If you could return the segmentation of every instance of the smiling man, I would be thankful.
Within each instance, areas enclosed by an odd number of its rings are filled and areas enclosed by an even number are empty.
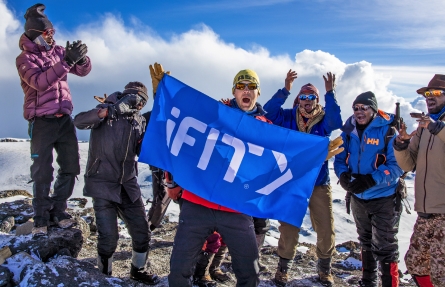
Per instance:
[[[359,286],[370,287],[378,287],[378,279],[377,261],[380,261],[382,285],[384,287],[395,287],[399,285],[398,260],[399,255],[397,235],[401,211],[402,211],[400,197],[396,196],[396,190],[398,179],[403,172],[397,164],[392,147],[394,137],[387,143],[385,138],[389,129],[392,129],[393,115],[389,115],[378,109],[376,97],[372,92],[368,91],[359,95],[354,101],[352,107],[354,114],[346,122],[342,128],[342,134],[345,150],[336,156],[334,164],[335,173],[339,177],[341,186],[352,195],[350,199],[354,219],[362,248],[361,256],[362,262],[362,279]]]
[[[409,249],[405,256],[405,260],[408,271],[419,287],[445,286],[445,183],[444,178],[445,170],[444,166],[445,160],[445,132],[444,128],[445,104],[445,75],[436,74],[427,86],[417,90],[417,94],[424,95],[429,113],[419,120],[419,126],[410,136],[406,132],[406,126],[402,126],[402,129],[394,144],[396,160],[405,171],[416,169],[415,186],[415,203],[414,208],[418,215],[411,239]]]

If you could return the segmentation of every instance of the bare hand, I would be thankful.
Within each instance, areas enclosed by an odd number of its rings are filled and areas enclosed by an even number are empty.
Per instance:
[[[330,72],[327,73],[327,79],[323,74],[323,78],[325,83],[326,92],[327,92],[331,91],[335,89],[335,74],[333,74]]]
[[[409,141],[414,135],[417,132],[415,131],[414,131],[409,134],[408,134],[406,130],[407,128],[405,123],[403,121],[401,124],[401,127],[399,131],[399,135],[396,137],[396,141],[399,142],[404,143],[405,141]]]
[[[293,71],[290,69],[287,74],[285,81],[285,88],[289,91],[291,90],[293,82],[297,77],[297,72]]]
[[[230,105],[230,99],[229,98],[223,99],[225,98],[222,99],[219,101],[226,105]]]
[[[104,118],[108,115],[108,109],[106,108],[101,108],[98,112],[98,114],[99,118],[103,119]]]
[[[433,123],[436,122],[427,115],[424,116],[418,120],[416,121],[419,122],[419,126],[417,127],[428,128],[429,123]]]

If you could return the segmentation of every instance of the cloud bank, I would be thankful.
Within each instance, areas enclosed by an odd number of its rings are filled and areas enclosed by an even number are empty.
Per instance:
[[[92,96],[107,94],[120,90],[130,81],[141,81],[151,88],[148,65],[157,62],[162,63],[166,70],[170,70],[174,77],[217,100],[232,97],[231,88],[234,75],[241,69],[249,68],[255,70],[260,78],[262,90],[259,102],[263,104],[279,89],[283,87],[286,74],[289,69],[297,70],[298,74],[290,98],[284,107],[290,109],[294,97],[302,85],[311,82],[321,91],[325,90],[322,76],[330,71],[337,75],[337,97],[342,109],[342,115],[344,122],[352,113],[351,104],[358,94],[370,90],[376,94],[380,109],[390,112],[394,112],[396,101],[401,103],[403,117],[408,120],[408,127],[414,124],[408,114],[416,109],[424,109],[425,105],[421,98],[416,99],[414,106],[403,98],[396,95],[389,89],[391,78],[387,73],[390,68],[377,70],[368,62],[344,63],[334,55],[321,51],[302,50],[296,53],[293,59],[287,55],[272,56],[265,47],[255,46],[248,50],[240,48],[223,40],[210,27],[203,25],[187,32],[175,35],[168,39],[161,38],[157,33],[137,19],[125,24],[120,18],[110,14],[106,14],[96,22],[82,25],[72,31],[57,30],[55,37],[58,44],[63,45],[66,41],[81,40],[88,45],[88,54],[92,60],[93,70],[87,77],[81,78],[71,75],[68,80],[74,101],[74,114],[93,108],[97,103]],[[0,0],[0,60],[0,84],[2,88],[3,110],[0,114],[0,137],[27,138],[27,123],[22,116],[23,95],[15,65],[15,59],[19,53],[18,40],[23,31],[22,15],[15,15]],[[79,132],[79,139],[87,140],[88,132]],[[151,109],[151,101],[144,110]]]

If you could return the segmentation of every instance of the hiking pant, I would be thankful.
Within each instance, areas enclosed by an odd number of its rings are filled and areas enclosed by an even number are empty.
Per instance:
[[[424,218],[418,215],[410,241],[410,245],[405,257],[405,261],[408,272],[412,275],[425,276],[430,275],[432,283],[437,287],[445,287],[445,214],[432,214],[430,218]]]
[[[183,199],[177,231],[174,242],[170,263],[170,272],[168,279],[170,287],[192,287],[192,279],[199,254],[206,239],[210,235],[215,231],[221,235],[229,250],[232,260],[232,267],[237,279],[237,286],[258,286],[259,282],[258,249],[256,243],[254,228],[252,217],[243,214],[212,209],[184,200]]]
[[[97,251],[100,256],[104,258],[110,258],[116,250],[118,242],[119,236],[117,219],[118,217],[124,221],[132,240],[132,250],[138,253],[144,253],[148,251],[149,247],[149,242],[151,238],[151,233],[149,229],[147,217],[146,216],[144,202],[140,196],[135,202],[132,203],[124,188],[122,187],[121,197],[122,203],[118,203],[99,198],[93,198],[93,206],[95,213],[98,235]]]
[[[366,200],[360,199],[353,195],[351,199],[351,208],[356,225],[359,240],[362,246],[362,250],[367,252],[371,251],[375,260],[388,263],[393,262],[398,262],[399,253],[398,248],[398,241],[397,236],[402,209],[400,206],[400,199],[394,195],[387,197]]]
[[[150,230],[152,231],[159,226],[162,220],[171,201],[164,187],[162,182],[163,176],[164,171],[155,167],[151,167],[152,173],[152,182],[153,200],[150,208],[147,214],[149,223]]]
[[[35,117],[29,124],[29,135],[31,139],[31,158],[33,162],[30,168],[32,181],[34,182],[33,193],[34,226],[48,226],[51,218],[56,217],[60,220],[71,217],[65,211],[67,207],[67,199],[71,196],[73,191],[75,178],[80,172],[78,143],[75,129],[72,118],[67,114],[59,118]],[[54,192],[50,197],[50,190],[54,169],[52,165],[53,161],[53,148],[57,152],[57,156],[56,160],[59,166],[58,174],[54,186]]]
[[[330,185],[322,185],[320,186],[315,186],[309,202],[309,207],[310,217],[313,229],[317,234],[316,251],[318,258],[331,258],[335,249],[335,241],[334,220],[332,210],[332,194]],[[279,229],[280,235],[277,252],[280,257],[291,260],[295,257],[299,238],[300,228],[281,221],[279,221],[280,225]]]

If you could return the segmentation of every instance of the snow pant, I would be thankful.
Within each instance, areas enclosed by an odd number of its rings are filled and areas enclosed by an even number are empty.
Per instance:
[[[408,271],[411,275],[424,276],[430,275],[431,281],[436,287],[445,287],[445,214],[430,214],[428,218],[418,216],[416,221],[410,241],[410,245],[405,257],[405,261]]]
[[[356,225],[359,240],[362,246],[362,267],[363,271],[362,282],[364,286],[377,286],[378,282],[377,273],[377,261],[381,261],[381,265],[388,264],[387,268],[382,268],[382,283],[387,282],[391,284],[391,278],[385,278],[397,275],[390,272],[391,263],[397,263],[399,255],[397,234],[402,210],[400,199],[395,194],[388,197],[379,198],[368,200],[363,200],[353,195],[351,199],[351,208]],[[387,275],[385,271],[389,271]]]
[[[153,200],[150,208],[147,214],[149,223],[150,230],[152,231],[159,226],[162,220],[171,201],[171,198],[169,198],[165,189],[162,182],[163,176],[164,171],[155,167],[151,167],[152,173],[152,182]]]
[[[318,258],[331,258],[335,250],[335,240],[334,221],[332,209],[332,194],[330,185],[322,185],[320,186],[315,186],[309,202],[309,206],[310,217],[313,229],[317,234],[316,251]],[[279,229],[280,235],[277,252],[280,257],[286,259],[291,260],[295,257],[299,238],[300,228],[281,221],[279,221],[280,225]]]
[[[237,279],[237,286],[258,286],[259,282],[258,249],[256,243],[254,228],[252,217],[244,214],[223,211],[212,209],[184,200],[183,201],[180,214],[178,227],[174,242],[170,263],[170,272],[168,279],[170,287],[181,287],[192,286],[192,277],[200,253],[203,245],[209,235],[216,231],[222,236],[229,249],[232,259],[232,267]]]
[[[31,158],[33,162],[30,169],[31,173],[31,178],[34,183],[33,188],[33,193],[34,225],[37,227],[49,225],[49,221],[56,217],[59,221],[70,217],[65,211],[67,207],[67,200],[72,194],[76,177],[80,172],[78,143],[75,129],[72,119],[68,114],[58,118],[53,116],[37,117],[29,122],[29,135],[31,139]],[[58,174],[54,186],[54,193],[50,196],[51,181],[52,183],[54,169],[52,165],[53,161],[53,148],[57,152],[57,156],[56,160],[59,166]]]
[[[118,203],[99,198],[93,198],[93,206],[95,213],[98,235],[98,242],[97,246],[98,254],[103,258],[110,258],[116,250],[119,237],[117,218],[119,218],[124,221],[132,240],[132,250],[138,253],[144,253],[148,251],[149,247],[149,242],[151,238],[151,233],[149,229],[147,217],[146,216],[144,202],[140,196],[135,202],[132,203],[124,188],[122,187],[121,197],[122,203]]]

